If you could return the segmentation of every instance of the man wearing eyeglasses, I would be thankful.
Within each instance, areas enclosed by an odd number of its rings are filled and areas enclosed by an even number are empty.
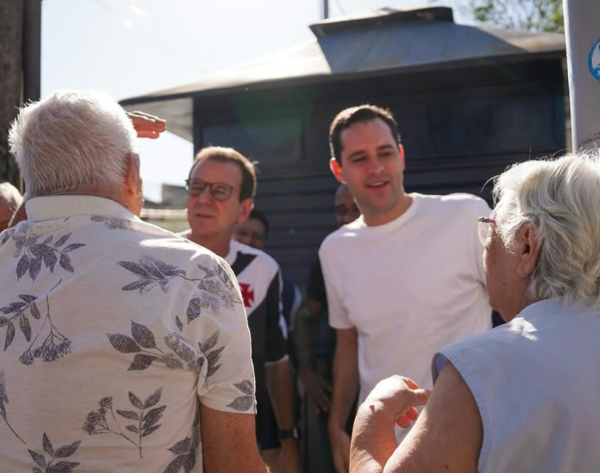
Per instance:
[[[264,412],[268,393],[275,411],[281,443],[276,469],[277,473],[299,473],[299,454],[294,414],[295,410],[293,384],[286,342],[280,326],[281,308],[281,277],[279,267],[275,260],[262,251],[232,240],[235,225],[245,222],[253,208],[256,189],[256,177],[253,163],[232,148],[210,147],[203,149],[197,154],[187,182],[188,196],[187,209],[190,229],[182,233],[183,236],[223,257],[232,268],[240,286],[252,339],[252,355],[256,379],[257,417],[257,438],[265,459],[269,464],[273,453],[264,451],[274,447],[266,443],[270,440],[265,432]]]
[[[477,218],[491,212],[483,199],[467,194],[440,196],[406,193],[404,186],[404,151],[393,115],[387,110],[369,104],[344,110],[336,116],[330,128],[331,170],[336,178],[347,185],[362,212],[362,216],[328,236],[320,248],[320,257],[326,284],[330,323],[337,333],[333,389],[328,425],[334,463],[338,473],[347,473],[350,439],[344,429],[347,417],[360,385],[359,403],[363,401],[378,382],[395,374],[406,376],[424,388],[432,388],[431,360],[436,350],[449,343],[489,329],[491,325],[491,310],[488,302],[482,258],[483,250],[476,231]],[[397,440],[407,432],[397,428]]]

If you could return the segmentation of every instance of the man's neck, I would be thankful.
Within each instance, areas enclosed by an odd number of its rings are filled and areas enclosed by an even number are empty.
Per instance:
[[[72,191],[64,191],[51,195],[54,196],[76,196],[81,195],[104,198],[111,200],[119,204],[135,215],[139,217],[141,209],[134,208],[122,192],[108,192],[105,190],[97,188],[90,188],[88,189],[83,189]]]
[[[410,207],[413,201],[413,197],[407,193],[403,192],[397,204],[390,210],[384,213],[373,213],[368,216],[368,212],[363,213],[363,217],[364,221],[367,226],[380,226],[392,222],[404,214]]]
[[[187,236],[189,240],[206,248],[224,259],[226,257],[229,251],[230,247],[231,236],[225,238],[220,235],[214,237],[208,236],[200,236],[194,233],[191,229]]]

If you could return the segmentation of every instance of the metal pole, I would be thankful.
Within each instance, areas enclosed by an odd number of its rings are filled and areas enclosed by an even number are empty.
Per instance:
[[[598,20],[600,16],[600,1],[578,0],[563,0],[567,49],[567,57],[569,81],[573,150],[596,148],[600,148],[600,24]]]
[[[41,4],[42,0],[24,0],[23,23],[23,102],[36,101],[40,99],[41,91]]]
[[[329,17],[329,1],[327,0],[323,0],[322,5],[322,15],[323,19],[328,19]]]
[[[17,167],[8,150],[8,131],[11,123],[17,115],[21,100],[22,49],[22,26],[23,0],[0,0],[0,116],[0,182],[6,180],[19,187],[19,175]]]

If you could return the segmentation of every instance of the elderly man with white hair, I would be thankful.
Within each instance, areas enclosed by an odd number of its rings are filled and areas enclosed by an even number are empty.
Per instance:
[[[23,199],[20,193],[13,185],[8,182],[2,182],[0,185],[0,233],[8,227],[13,215],[22,203]]]
[[[240,292],[230,268],[210,251],[138,219],[143,203],[136,135],[156,137],[164,128],[164,123],[144,116],[128,116],[116,102],[98,93],[64,92],[23,108],[11,129],[9,141],[25,182],[27,220],[0,234],[0,338],[3,348],[0,366],[0,459],[1,471],[68,472],[166,472],[239,471],[266,473],[254,439],[254,377],[250,354],[250,338]]]
[[[398,376],[382,381],[371,393],[359,410],[352,442],[351,473],[461,472],[504,473],[597,472],[600,464],[600,450],[595,443],[600,427],[600,156],[597,150],[590,154],[570,155],[556,160],[530,161],[512,167],[496,179],[494,193],[497,204],[491,218],[481,217],[479,221],[490,302],[508,323],[491,331],[446,346],[434,357],[433,374],[437,381],[431,394],[415,385],[411,380]],[[393,426],[395,422],[405,427],[418,417],[415,406],[427,403],[406,440],[396,447]]]

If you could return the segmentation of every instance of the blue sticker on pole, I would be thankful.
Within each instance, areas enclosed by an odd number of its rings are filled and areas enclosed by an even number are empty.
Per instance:
[[[594,44],[589,54],[589,58],[588,62],[590,71],[592,75],[596,80],[600,81],[600,37]]]

